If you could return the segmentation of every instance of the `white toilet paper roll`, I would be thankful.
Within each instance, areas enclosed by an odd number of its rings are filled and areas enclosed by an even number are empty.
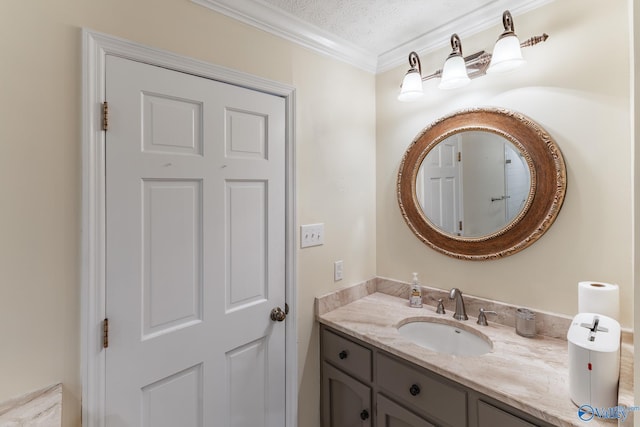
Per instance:
[[[617,284],[613,284],[601,282],[583,281],[578,283],[578,297],[579,313],[598,313],[612,318],[619,321],[619,288]]]

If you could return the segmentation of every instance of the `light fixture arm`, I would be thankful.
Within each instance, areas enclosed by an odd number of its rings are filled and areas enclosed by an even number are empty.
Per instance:
[[[526,40],[519,45],[523,48],[533,46],[539,43],[544,42],[549,38],[548,34],[544,33],[542,35],[538,36],[534,36]]]
[[[452,51],[449,56],[449,58],[456,56],[462,56],[462,46],[461,41],[458,35],[454,33],[451,37],[450,41],[452,49]]]
[[[418,54],[414,51],[411,51],[409,55],[408,59],[410,66],[413,70],[417,68],[419,74],[422,76],[422,72],[420,59]]]
[[[502,17],[504,29],[505,30],[500,37],[510,36],[515,34],[514,22],[511,13],[507,10],[503,12],[503,17]]]

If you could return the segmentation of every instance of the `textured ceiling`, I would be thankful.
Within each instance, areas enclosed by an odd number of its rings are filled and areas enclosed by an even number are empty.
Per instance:
[[[488,28],[500,26],[503,11],[509,9],[517,22],[517,16],[555,0],[190,0],[196,3],[306,47],[374,73],[388,70],[406,62],[407,55],[412,49],[422,55],[448,45],[451,34],[456,33],[463,39]]]
[[[264,1],[377,55],[383,54],[424,34],[494,2],[494,0],[264,0]],[[495,23],[500,23],[498,15]]]

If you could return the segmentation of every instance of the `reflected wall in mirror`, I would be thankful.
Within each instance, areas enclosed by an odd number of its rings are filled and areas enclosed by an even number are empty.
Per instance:
[[[416,196],[423,212],[431,223],[447,234],[468,237],[478,237],[492,234],[502,229],[518,217],[528,204],[531,193],[531,181],[530,168],[521,152],[505,138],[492,132],[480,131],[467,131],[450,136],[432,148],[422,162],[416,178]]]
[[[566,171],[561,152],[549,135],[537,124],[525,116],[508,110],[489,108],[478,108],[458,112],[438,120],[423,130],[410,145],[402,161],[398,175],[398,200],[403,217],[416,236],[432,248],[452,257],[474,260],[496,259],[516,253],[534,243],[553,223],[562,205],[566,189]]]

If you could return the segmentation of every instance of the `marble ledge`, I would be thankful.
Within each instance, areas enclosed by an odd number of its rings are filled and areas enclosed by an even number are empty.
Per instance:
[[[331,292],[316,298],[315,303],[315,313],[317,317],[363,297],[378,292],[408,300],[410,284],[386,278],[377,277],[367,281]],[[487,316],[489,323],[497,323],[509,327],[515,328],[515,316],[518,306],[464,294],[466,311],[469,316],[477,317],[480,308],[490,311],[494,311],[499,314]],[[536,314],[536,331],[538,335],[557,339],[566,340],[566,335],[573,317],[532,309]],[[425,305],[436,307],[439,299],[443,299],[444,304],[447,311],[453,313],[454,303],[449,300],[449,291],[430,287],[422,286],[423,301]],[[634,336],[630,330],[622,329],[622,342],[632,342]]]
[[[62,415],[62,384],[56,384],[0,403],[0,427],[20,427],[24,426],[35,427],[60,427],[62,424],[61,413]]]

